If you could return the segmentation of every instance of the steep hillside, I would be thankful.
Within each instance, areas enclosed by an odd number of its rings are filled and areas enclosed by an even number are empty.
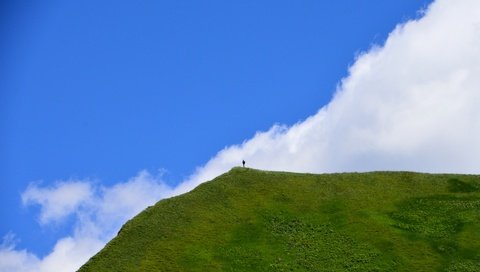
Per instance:
[[[245,168],[234,168],[229,172],[201,185],[190,193],[160,201],[125,224],[117,236],[101,251],[82,267],[81,271],[334,271],[478,271],[480,264],[480,177],[471,175],[424,174],[405,172],[388,172],[325,174],[320,175],[262,171]]]

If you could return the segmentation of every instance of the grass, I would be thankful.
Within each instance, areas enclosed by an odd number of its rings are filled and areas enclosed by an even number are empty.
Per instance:
[[[234,168],[229,172],[201,185],[191,192],[177,197],[160,201],[125,224],[117,236],[101,251],[82,267],[80,271],[309,271],[478,271],[480,266],[480,177],[472,175],[426,174],[403,172],[388,172],[325,174],[320,175],[262,171],[245,168]]]

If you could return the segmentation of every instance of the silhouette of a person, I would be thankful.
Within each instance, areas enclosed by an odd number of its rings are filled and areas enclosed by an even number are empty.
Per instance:
[[[246,161],[242,160],[243,167],[245,167],[245,162]]]

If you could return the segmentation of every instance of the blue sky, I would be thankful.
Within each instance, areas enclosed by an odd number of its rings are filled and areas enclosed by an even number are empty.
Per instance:
[[[341,80],[356,69],[349,70],[361,53],[369,51],[373,45],[383,45],[389,34],[400,23],[421,17],[419,10],[426,8],[430,1],[343,0],[339,1],[242,1],[237,3],[221,1],[79,1],[52,1],[45,3],[30,1],[7,1],[0,5],[0,127],[2,135],[0,139],[0,236],[14,232],[18,249],[27,249],[40,257],[49,253],[58,239],[71,233],[75,218],[70,217],[46,226],[39,223],[40,206],[22,204],[22,194],[33,181],[40,186],[54,186],[58,180],[88,180],[98,186],[111,186],[128,180],[144,169],[153,174],[162,173],[161,181],[173,187],[186,179],[224,148],[252,138],[257,131],[267,131],[275,124],[293,125],[313,115],[330,102]],[[354,170],[358,168],[345,167],[333,169]],[[378,163],[375,169],[384,167]]]

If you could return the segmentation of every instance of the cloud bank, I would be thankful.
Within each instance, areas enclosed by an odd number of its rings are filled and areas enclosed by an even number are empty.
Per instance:
[[[349,69],[349,75],[341,81],[331,102],[312,116],[290,127],[277,125],[265,132],[260,132],[242,144],[225,148],[203,166],[198,168],[191,177],[173,189],[169,187],[145,171],[129,181],[110,188],[98,188],[88,182],[74,181],[60,183],[52,188],[43,188],[32,184],[23,195],[24,203],[41,205],[40,223],[44,224],[57,221],[73,214],[77,219],[73,234],[58,241],[51,254],[41,259],[26,251],[15,249],[13,244],[5,243],[0,249],[0,271],[74,271],[108,241],[125,221],[147,206],[162,198],[186,192],[203,182],[209,180],[246,160],[248,166],[262,169],[319,173],[330,172],[384,170],[403,170],[433,172],[479,173],[480,163],[480,101],[480,0],[438,0],[429,6],[422,18],[398,25],[391,33],[383,46],[375,46],[365,53],[358,56],[355,62]],[[64,198],[71,190],[80,192],[74,197]]]
[[[179,188],[179,192],[187,191],[195,185],[218,175],[245,159],[250,167],[263,169],[319,173],[330,172],[384,170],[404,170],[428,172],[480,173],[480,167],[480,85],[480,2],[475,0],[438,0],[430,5],[422,18],[398,25],[391,33],[383,46],[375,46],[369,51],[358,56],[355,62],[349,69],[349,75],[341,81],[331,102],[309,118],[290,127],[276,125],[266,132],[257,133],[253,138],[239,145],[228,147],[221,151]]]

